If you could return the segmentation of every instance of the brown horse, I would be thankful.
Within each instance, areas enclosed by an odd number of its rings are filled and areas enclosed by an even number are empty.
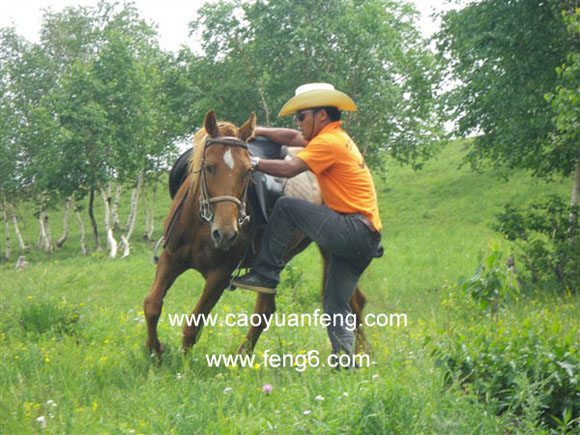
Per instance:
[[[239,264],[249,243],[249,233],[245,211],[245,194],[251,175],[250,157],[246,144],[253,136],[256,119],[254,113],[239,129],[229,123],[218,123],[212,110],[205,115],[204,128],[197,132],[194,138],[194,151],[189,164],[189,174],[175,196],[165,223],[165,245],[158,261],[155,278],[150,291],[144,302],[144,309],[148,333],[146,345],[149,351],[159,354],[163,353],[163,346],[158,338],[157,327],[165,295],[176,278],[191,267],[200,272],[205,279],[203,292],[192,313],[197,316],[209,314],[230,282],[231,276]],[[263,319],[275,312],[275,295],[258,294],[254,310]],[[251,352],[266,324],[263,320],[261,325],[251,327],[237,352]],[[185,352],[197,342],[202,326],[185,325],[181,342]],[[297,232],[286,252],[286,262],[307,247],[310,242],[305,236]],[[357,286],[350,305],[359,322],[366,299]],[[366,343],[359,327],[357,333],[357,350]],[[322,250],[325,275],[328,257]]]

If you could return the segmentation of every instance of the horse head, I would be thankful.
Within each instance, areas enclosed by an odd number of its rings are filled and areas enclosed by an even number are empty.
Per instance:
[[[204,125],[205,135],[204,151],[200,165],[201,187],[200,211],[203,218],[211,224],[211,237],[215,247],[221,250],[229,250],[237,239],[240,225],[246,220],[245,199],[247,189],[251,174],[250,156],[246,143],[253,135],[257,117],[252,113],[249,119],[239,128],[229,123],[218,123],[213,111],[209,111],[205,116]]]

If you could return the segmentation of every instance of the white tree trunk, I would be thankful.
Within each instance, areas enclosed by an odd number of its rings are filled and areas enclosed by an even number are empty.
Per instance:
[[[76,206],[73,206],[74,211],[78,221],[80,229],[80,244],[83,255],[87,255],[87,249],[85,243],[85,233],[83,221],[79,210]]]
[[[154,229],[155,205],[156,201],[157,183],[155,182],[153,186],[153,190],[152,197],[151,206],[149,210],[149,221],[147,227],[148,229],[146,234],[147,240],[152,240],[153,236]]]
[[[121,194],[121,184],[118,180],[116,184],[115,194],[115,198],[112,205],[111,210],[112,225],[114,230],[119,230],[120,228],[119,218],[118,213],[118,207],[120,202]]]
[[[120,245],[122,250],[123,250],[122,258],[125,258],[129,256],[130,252],[130,245],[129,241],[125,236],[121,236],[121,241]]]
[[[15,206],[12,204],[10,204],[11,210],[11,215],[14,227],[15,234],[16,234],[19,245],[22,252],[26,252],[28,249],[21,234],[18,223],[17,215]]]
[[[107,191],[105,191],[101,186],[100,190],[104,203],[104,220],[105,230],[107,237],[107,246],[109,249],[109,258],[115,258],[117,254],[118,246],[114,236],[112,228],[110,224],[110,218],[111,214],[110,210],[111,196],[111,184],[109,181]]]
[[[149,205],[145,193],[145,186],[143,186],[143,190],[142,194],[143,198],[143,207],[145,215],[144,217],[145,225],[144,224],[143,240],[151,240],[153,236],[154,228],[155,207],[157,187],[157,183],[155,182],[152,187],[151,201]]]
[[[123,258],[129,255],[130,249],[129,245],[131,236],[135,226],[136,219],[138,206],[139,194],[143,184],[144,178],[144,172],[141,172],[138,178],[137,185],[133,192],[131,202],[131,209],[127,226],[127,232],[125,236],[121,238],[121,247],[123,251]]]
[[[52,253],[53,250],[52,245],[52,241],[49,224],[49,218],[47,210],[42,210],[39,216],[40,240],[41,249],[42,248],[48,253]]]
[[[576,161],[575,171],[573,179],[573,182],[571,194],[571,209],[569,217],[570,221],[570,236],[573,241],[576,236],[576,234],[578,223],[578,210],[580,191],[580,155]]]
[[[576,162],[575,173],[574,173],[572,189],[571,196],[571,206],[576,208],[579,204],[580,188],[580,156]],[[571,216],[572,220],[575,216]]]
[[[148,229],[149,219],[149,210],[147,202],[146,190],[146,186],[144,185],[143,185],[141,194],[142,198],[142,202],[144,213],[144,223],[143,240],[147,240]]]
[[[72,198],[67,198],[65,202],[63,222],[63,233],[61,237],[57,240],[57,247],[61,248],[68,238],[69,230],[69,212],[72,200],[70,199]]]
[[[10,228],[9,222],[6,209],[6,203],[5,198],[2,203],[2,217],[4,221],[5,225],[5,253],[4,258],[5,260],[9,260],[11,255],[11,251]]]

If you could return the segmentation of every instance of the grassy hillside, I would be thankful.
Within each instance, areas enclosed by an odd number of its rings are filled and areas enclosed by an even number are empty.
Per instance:
[[[111,432],[115,433],[268,432],[291,432],[482,433],[547,430],[539,419],[540,405],[535,405],[533,392],[526,398],[524,411],[498,413],[493,397],[486,398],[457,381],[448,381],[430,342],[453,346],[459,335],[482,337],[485,331],[537,331],[538,337],[578,341],[579,297],[529,292],[493,318],[477,308],[455,285],[461,276],[471,276],[492,243],[508,253],[511,247],[490,229],[490,222],[506,201],[522,204],[549,193],[568,194],[568,183],[546,185],[518,172],[507,183],[498,172],[480,174],[458,168],[462,153],[461,143],[455,143],[419,172],[396,166],[390,166],[386,182],[377,180],[384,231],[385,257],[374,261],[360,284],[370,300],[367,311],[377,314],[406,313],[408,325],[366,328],[373,350],[369,365],[354,371],[335,371],[327,367],[265,367],[259,364],[266,352],[295,356],[318,352],[319,361],[325,361],[330,351],[325,329],[318,327],[272,327],[258,342],[254,367],[209,367],[205,355],[232,353],[241,342],[246,327],[205,327],[199,344],[185,357],[179,351],[181,328],[170,324],[167,314],[190,313],[200,293],[204,281],[193,270],[184,274],[169,291],[159,327],[161,338],[169,348],[160,363],[144,351],[145,330],[142,304],[156,270],[150,259],[151,243],[134,243],[130,258],[110,261],[103,253],[78,256],[78,231],[73,220],[70,239],[62,250],[51,256],[36,252],[29,253],[30,267],[14,271],[12,263],[0,266],[2,289],[0,299],[1,326],[0,388],[1,394],[1,433],[33,433],[43,427],[49,433]],[[279,313],[312,313],[319,307],[320,265],[317,250],[311,247],[285,270],[277,302]],[[226,292],[213,312],[221,315],[252,312],[254,297],[249,291]],[[169,201],[161,190],[156,227],[158,236]],[[34,220],[25,222],[29,241],[37,239]],[[60,233],[60,214],[52,214],[53,235]],[[271,393],[262,391],[265,384],[271,385]],[[142,230],[139,222],[135,234],[138,238]]]

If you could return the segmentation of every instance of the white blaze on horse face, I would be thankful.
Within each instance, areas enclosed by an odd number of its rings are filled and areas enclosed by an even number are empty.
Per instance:
[[[224,153],[223,158],[223,159],[226,164],[229,168],[233,170],[235,166],[235,162],[233,158],[231,149],[229,149]]]

